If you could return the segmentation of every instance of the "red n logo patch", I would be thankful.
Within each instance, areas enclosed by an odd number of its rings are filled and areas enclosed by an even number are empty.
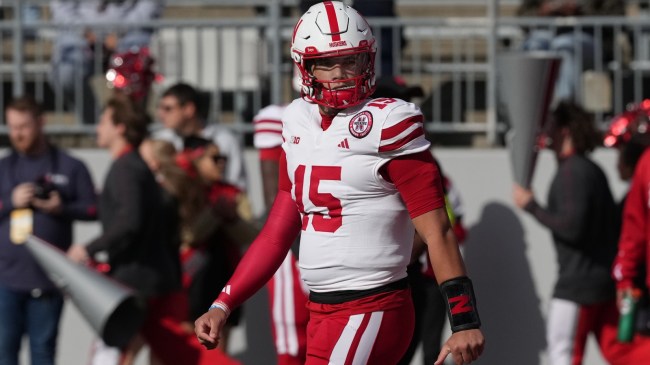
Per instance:
[[[473,309],[470,303],[470,299],[469,295],[465,294],[460,295],[449,299],[450,310],[452,315],[463,314],[461,313],[471,312]]]

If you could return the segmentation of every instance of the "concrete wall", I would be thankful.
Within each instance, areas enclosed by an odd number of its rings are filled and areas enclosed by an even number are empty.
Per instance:
[[[435,154],[460,191],[465,204],[465,219],[469,232],[464,254],[469,271],[475,283],[479,307],[487,340],[487,346],[483,358],[476,364],[506,364],[547,365],[543,351],[545,347],[544,326],[546,311],[556,273],[556,259],[549,232],[530,217],[513,207],[511,196],[511,174],[507,151],[501,149],[489,150],[467,149],[435,149]],[[246,305],[246,324],[235,333],[231,350],[247,365],[274,365],[266,302],[266,294],[263,290]],[[62,365],[85,365],[93,333],[72,305],[67,305],[62,322],[58,361]],[[555,168],[555,161],[549,152],[540,155],[534,178],[533,188],[539,201],[543,203]],[[107,153],[99,150],[74,150],[74,154],[86,161],[96,182],[100,185],[109,163]],[[627,187],[619,181],[615,169],[615,152],[607,150],[599,150],[593,156],[606,171],[615,197],[620,198]],[[247,151],[251,198],[256,212],[262,212],[261,185],[255,151]],[[99,231],[96,223],[76,225],[76,242],[85,242]],[[596,365],[605,364],[591,339],[585,364]],[[138,359],[137,365],[147,364],[145,351]]]

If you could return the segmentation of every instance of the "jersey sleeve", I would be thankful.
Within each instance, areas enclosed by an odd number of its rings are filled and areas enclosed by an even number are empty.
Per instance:
[[[260,110],[258,114],[253,119],[254,134],[253,139],[254,147],[258,149],[268,149],[280,146],[283,142],[282,133],[282,115],[286,107],[282,106],[270,105]]]
[[[378,150],[379,153],[389,158],[411,154],[423,151],[429,148],[430,144],[425,137],[423,122],[424,118],[418,107],[411,103],[402,102],[389,112],[383,122]]]
[[[428,212],[445,206],[445,199],[442,184],[442,179],[439,171],[429,150],[410,155],[397,157],[391,160],[382,167],[382,175],[388,181],[392,182],[400,193],[412,219]]]

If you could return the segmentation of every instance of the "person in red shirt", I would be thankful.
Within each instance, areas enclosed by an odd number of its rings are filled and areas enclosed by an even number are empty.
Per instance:
[[[617,300],[620,309],[622,297],[631,295],[636,291],[640,291],[647,299],[650,282],[650,272],[648,268],[650,261],[650,212],[650,147],[650,133],[648,133],[648,117],[650,110],[650,100],[645,100],[633,108],[615,119],[605,138],[605,144],[614,147],[619,147],[619,169],[622,177],[630,177],[624,171],[632,172],[630,188],[623,203],[621,234],[619,240],[618,253],[613,264],[613,276],[616,281],[617,291]],[[630,353],[636,353],[635,358],[650,356],[650,339],[646,337],[636,336],[631,343],[633,349]],[[626,154],[635,157],[626,166]]]
[[[650,286],[650,273],[647,269],[650,263],[650,220],[650,149],[646,149],[637,165],[623,211],[623,222],[618,253],[614,266],[614,275],[619,293],[631,290],[635,281],[641,274],[645,266],[646,270],[645,286]]]
[[[186,173],[198,183],[198,188],[202,189],[205,207],[190,224],[180,250],[183,269],[183,286],[189,297],[189,316],[192,321],[200,316],[212,302],[214,293],[223,287],[232,274],[240,258],[241,252],[253,239],[258,230],[250,221],[250,209],[244,193],[235,185],[229,183],[224,180],[226,159],[221,153],[220,148],[209,140],[196,136],[188,136],[183,141],[185,149],[176,156],[176,162]],[[238,325],[242,314],[242,310],[235,310],[228,320],[220,347],[222,351],[227,352],[227,339],[231,328]]]

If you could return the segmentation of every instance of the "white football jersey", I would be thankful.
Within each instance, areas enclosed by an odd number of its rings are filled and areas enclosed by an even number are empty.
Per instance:
[[[288,176],[292,184],[292,195],[302,215],[302,227],[299,264],[302,278],[312,291],[319,292],[372,289],[406,277],[406,267],[410,259],[414,229],[406,208],[396,187],[383,179],[379,168],[394,157],[420,152],[429,148],[429,143],[424,136],[422,113],[415,105],[398,99],[378,98],[342,111],[335,117],[327,131],[321,128],[321,116],[317,105],[298,98],[288,106],[283,117],[283,148],[286,154]]]
[[[277,147],[282,144],[282,115],[287,105],[269,105],[258,112],[253,119],[254,133],[253,143],[255,148],[260,149]]]

